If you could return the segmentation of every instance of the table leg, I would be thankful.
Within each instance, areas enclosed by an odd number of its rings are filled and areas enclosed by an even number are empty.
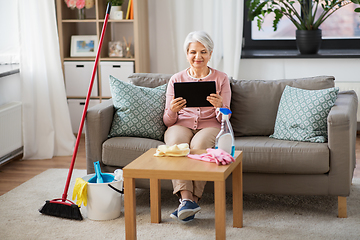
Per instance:
[[[135,186],[135,179],[133,178],[129,178],[125,177],[124,180],[124,198],[125,220],[125,227],[126,239],[129,240],[136,240],[137,236],[136,235],[136,207]]]
[[[215,210],[215,223],[216,239],[226,239],[226,198],[225,193],[226,195],[225,185],[225,181],[215,181],[214,184],[214,190]]]
[[[160,223],[161,221],[161,183],[160,179],[152,179],[154,178],[150,179],[150,199],[151,219],[151,223]]]
[[[233,206],[233,227],[242,228],[243,226],[243,192],[242,171],[242,162],[240,162],[240,164],[233,170],[232,175]]]

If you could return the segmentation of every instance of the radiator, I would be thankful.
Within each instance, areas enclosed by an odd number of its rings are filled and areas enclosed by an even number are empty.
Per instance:
[[[22,150],[22,117],[21,102],[12,102],[0,106],[0,160],[2,160],[16,151]]]

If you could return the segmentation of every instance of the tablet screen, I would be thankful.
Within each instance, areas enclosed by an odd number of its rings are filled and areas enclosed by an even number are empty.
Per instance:
[[[212,93],[216,93],[216,86],[215,81],[205,81],[201,82],[175,82],[174,85],[174,90],[175,98],[181,97],[185,99],[186,99],[187,103],[186,102],[186,107],[206,107],[213,106],[205,99]]]

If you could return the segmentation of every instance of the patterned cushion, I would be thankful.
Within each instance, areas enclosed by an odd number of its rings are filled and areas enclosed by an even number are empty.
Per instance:
[[[115,112],[109,135],[109,137],[123,136],[134,137],[139,137],[150,138],[159,140],[163,140],[163,136],[166,129],[162,119],[165,105],[166,84],[155,88],[139,87],[122,81],[110,76],[110,85]]]
[[[281,97],[275,124],[274,134],[269,137],[285,140],[312,142],[327,142],[327,117],[330,110],[334,104],[339,90],[337,87],[319,90],[307,90],[286,86]]]

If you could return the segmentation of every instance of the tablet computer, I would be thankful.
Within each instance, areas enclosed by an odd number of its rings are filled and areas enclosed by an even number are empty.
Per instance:
[[[208,96],[212,93],[216,93],[216,86],[215,81],[204,81],[200,82],[175,82],[174,85],[174,92],[175,98],[181,97],[185,99],[186,99],[187,103],[186,102],[186,107],[212,107],[211,103],[206,100],[207,96]]]

